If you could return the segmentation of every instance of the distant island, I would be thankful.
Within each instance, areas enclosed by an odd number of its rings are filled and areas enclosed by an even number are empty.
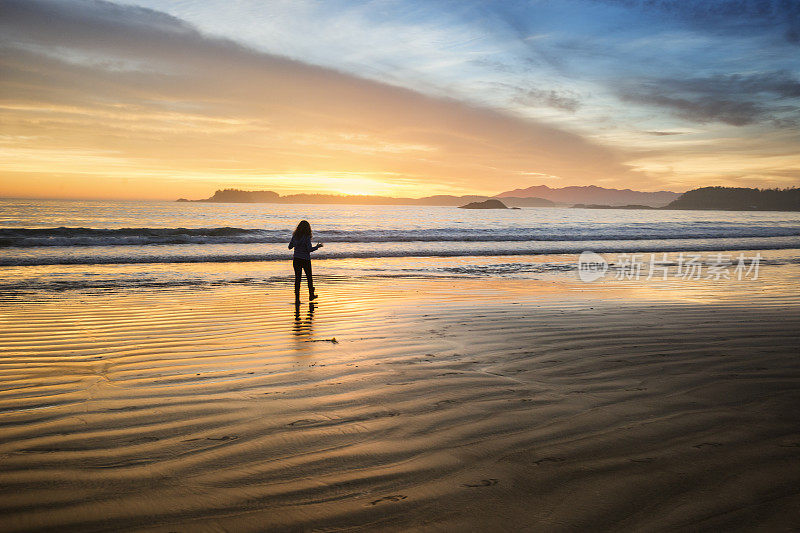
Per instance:
[[[767,211],[800,211],[800,188],[774,189],[739,188],[729,187],[703,187],[686,192],[679,198],[667,205],[664,209],[699,210]]]
[[[199,200],[178,199],[179,202],[244,203],[388,205],[454,206],[469,209],[483,209],[533,207],[567,207],[591,209],[640,209],[753,211],[757,210],[800,211],[800,188],[768,189],[721,187],[703,187],[680,194],[666,191],[648,192],[602,188],[594,186],[551,189],[546,186],[537,186],[502,193],[494,197],[471,195],[458,196],[438,195],[419,198],[397,198],[385,196],[317,194],[297,194],[282,196],[272,191],[247,191],[235,189],[218,190],[210,198]],[[648,201],[638,203],[608,201],[577,202],[561,203],[565,198],[618,198],[637,197]],[[534,196],[507,196],[511,194],[527,194],[534,191],[559,199],[558,204],[555,200]],[[668,203],[658,204],[655,200],[671,197]],[[497,207],[482,207],[488,200]],[[503,207],[496,206],[495,202],[500,203]]]
[[[500,193],[494,196],[504,201],[511,197],[536,197],[546,199],[564,206],[571,206],[575,204],[596,205],[607,205],[612,208],[617,206],[642,205],[653,207],[662,207],[679,198],[682,194],[669,191],[658,191],[654,192],[636,191],[629,189],[620,189],[606,188],[593,185],[585,186],[569,186],[561,188],[551,188],[546,185],[539,185],[521,189],[516,189]]]
[[[482,202],[472,202],[465,205],[458,207],[464,209],[509,209],[504,203],[499,200],[495,199],[489,199]]]
[[[188,200],[182,197],[179,201],[234,203],[263,203],[346,204],[369,205],[408,205],[459,206],[474,202],[482,202],[492,198],[500,199],[509,207],[570,207],[575,204],[594,205],[607,205],[611,208],[618,206],[641,205],[652,207],[663,207],[680,197],[680,193],[665,191],[649,192],[607,188],[595,186],[572,186],[560,188],[550,188],[544,184],[523,189],[517,189],[490,196],[468,195],[461,196],[447,195],[438,195],[419,198],[397,198],[385,196],[318,194],[295,194],[282,196],[272,191],[249,191],[234,189],[217,190],[210,198],[199,200]]]
[[[743,211],[800,211],[800,189],[796,188],[780,189],[766,189],[721,187],[717,186],[694,189],[683,194],[677,199],[671,202],[666,206],[658,208],[644,205],[631,205],[617,206],[597,204],[574,204],[572,208],[597,209],[652,209],[675,210],[720,210]]]
[[[210,198],[198,200],[178,199],[178,202],[244,203],[316,204],[392,205],[460,206],[468,203],[483,202],[491,198],[486,196],[470,195],[461,196],[439,195],[420,198],[399,198],[383,196],[359,195],[309,194],[297,194],[282,196],[272,191],[247,191],[235,189],[226,189],[217,191]],[[555,203],[549,200],[533,197],[523,198],[504,198],[504,202],[510,207],[554,207]]]
[[[437,195],[420,198],[414,198],[365,195],[309,194],[295,194],[282,196],[272,191],[249,191],[234,189],[217,190],[210,198],[198,200],[178,199],[183,202],[249,203],[324,204],[390,205],[462,206],[468,203],[481,202],[494,198],[499,199],[508,207],[569,207],[575,204],[596,205],[607,205],[611,208],[636,204],[652,207],[661,207],[678,198],[681,194],[667,191],[647,192],[625,189],[612,189],[595,186],[575,186],[560,188],[551,188],[545,185],[541,185],[522,189],[517,189],[492,196],[466,195],[462,196],[446,195]]]
[[[202,200],[194,200],[198,202],[239,203],[272,203],[280,201],[280,195],[272,191],[246,191],[234,189],[226,189],[222,190],[217,190],[214,195],[210,198]],[[183,198],[176,200],[179,202],[188,202],[193,201]]]

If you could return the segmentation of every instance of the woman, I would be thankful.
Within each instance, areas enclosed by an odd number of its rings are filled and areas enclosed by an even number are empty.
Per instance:
[[[302,220],[295,229],[291,240],[288,246],[289,250],[294,248],[293,262],[293,266],[295,274],[295,303],[300,304],[300,290],[302,271],[305,270],[309,293],[309,301],[313,301],[317,296],[314,291],[310,256],[310,252],[314,251],[324,246],[320,243],[313,247],[311,241],[312,233],[310,225],[308,221]]]

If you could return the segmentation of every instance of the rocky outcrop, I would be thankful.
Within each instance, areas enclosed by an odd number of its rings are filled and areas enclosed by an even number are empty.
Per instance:
[[[465,205],[458,207],[464,209],[509,209],[504,203],[499,200],[495,199],[489,199],[482,202],[472,202]]]

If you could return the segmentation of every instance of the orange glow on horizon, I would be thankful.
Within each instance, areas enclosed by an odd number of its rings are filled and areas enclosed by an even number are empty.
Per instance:
[[[164,29],[135,24],[116,38],[85,38],[99,19],[89,18],[67,31],[45,17],[25,16],[15,44],[0,59],[4,74],[0,81],[0,197],[160,199],[206,199],[217,189],[272,190],[281,194],[308,193],[418,197],[440,194],[489,196],[537,184],[553,187],[596,185],[608,188],[682,191],[706,185],[796,186],[800,171],[795,132],[789,128],[731,130],[713,126],[646,132],[635,126],[583,120],[576,114],[558,123],[553,112],[532,114],[525,107],[479,104],[463,95],[412,89],[247,48],[228,40],[194,33],[171,18]],[[103,12],[110,8],[104,4],[91,7]]]

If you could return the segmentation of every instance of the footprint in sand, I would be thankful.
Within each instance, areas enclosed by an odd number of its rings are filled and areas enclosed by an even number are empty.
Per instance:
[[[717,447],[722,446],[722,443],[716,442],[705,442],[695,445],[693,445],[693,447],[698,449],[706,447]]]
[[[462,484],[462,486],[467,487],[486,487],[493,486],[498,484],[498,480],[494,478],[490,478],[488,479],[484,479],[477,483],[467,484]]]
[[[389,495],[370,502],[370,505],[376,505],[380,503],[389,502],[398,502],[406,499],[408,497],[405,495]]]
[[[800,448],[800,442],[791,442],[793,443],[783,444],[779,444],[780,447],[787,448]]]

